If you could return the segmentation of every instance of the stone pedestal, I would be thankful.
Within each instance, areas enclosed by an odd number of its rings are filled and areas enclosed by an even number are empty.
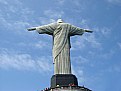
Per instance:
[[[62,87],[49,90],[52,91],[93,91],[91,90],[90,90],[84,87],[81,87],[77,86],[79,87],[75,87],[71,86],[73,87]]]
[[[74,86],[78,86],[78,82],[76,76],[72,74],[55,74],[57,75],[53,75],[51,79],[51,88],[60,87],[65,86],[69,86],[73,85]]]
[[[93,91],[89,89],[81,86],[64,86],[62,87],[50,88],[49,88],[41,91]]]
[[[43,90],[41,91],[93,91],[83,86],[78,86],[78,82],[76,76],[72,74],[55,74],[57,75],[53,75],[51,79],[51,84],[50,88],[46,88]]]

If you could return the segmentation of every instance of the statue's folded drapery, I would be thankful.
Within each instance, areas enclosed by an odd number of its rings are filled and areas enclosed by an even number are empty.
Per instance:
[[[70,55],[70,46],[71,48],[70,41],[70,36],[78,35],[82,35],[85,31],[85,30],[69,24],[67,23],[54,23],[50,24],[42,26],[36,27],[37,32],[40,34],[48,34],[53,36],[53,52],[54,68],[54,74],[71,74],[71,70]]]

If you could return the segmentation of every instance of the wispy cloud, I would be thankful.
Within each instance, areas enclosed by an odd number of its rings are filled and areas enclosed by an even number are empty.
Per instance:
[[[82,69],[78,69],[72,66],[72,72],[78,79],[79,84],[84,82],[85,80],[84,73]]]
[[[74,60],[74,62],[78,65],[82,64],[80,65],[85,64],[86,64],[90,61],[88,59],[81,56],[77,56],[79,57],[72,57],[72,60]]]
[[[90,34],[89,36],[85,36],[85,40],[86,40],[90,43],[92,47],[97,48],[99,48],[100,50],[101,46],[101,45],[100,41],[99,43],[95,36],[95,34]]]
[[[85,74],[83,70],[84,64],[88,65],[89,64],[89,60],[88,59],[81,56],[77,56],[79,57],[72,57],[72,61],[71,59],[72,63],[72,73],[78,77],[79,84],[80,83],[84,83],[85,81]],[[74,65],[73,63],[74,61]],[[76,65],[76,66],[75,67],[75,65]]]
[[[94,29],[94,33],[95,32],[101,36],[108,37],[109,37],[111,33],[111,29],[107,27],[101,27],[103,28],[96,27],[92,29]]]
[[[120,65],[121,63],[111,66],[106,70],[104,71],[109,72],[114,72],[116,73],[119,72],[117,73],[121,72],[121,66]]]
[[[59,11],[52,9],[54,10],[51,9],[46,10],[44,12],[44,16],[45,14],[46,18],[44,17],[40,17],[37,19],[41,21],[40,22],[42,25],[51,23],[56,22],[58,18],[61,18],[64,14],[64,12],[63,11]]]
[[[89,3],[89,1],[77,0],[71,0],[71,1],[74,5],[76,7],[80,7],[80,10],[84,9],[85,8],[86,8]],[[79,9],[78,8],[78,10],[79,10]]]
[[[121,0],[106,0],[110,3],[115,4],[120,4],[121,6]]]
[[[90,28],[88,25],[89,21],[86,19],[81,19],[81,20],[80,24],[81,28],[85,29],[85,28],[93,31],[93,33],[86,33],[86,32],[80,37],[81,36],[76,37],[76,38],[73,42],[71,51],[72,50],[77,50],[75,49],[79,50],[75,47],[77,46],[79,46],[77,47],[81,49],[86,47],[86,45],[87,47],[89,43],[90,47],[97,48],[97,49],[101,49],[102,47],[102,45],[100,41],[100,37],[98,35],[98,38],[96,38],[99,33],[100,36],[104,36],[105,37],[110,35],[111,30],[110,29],[105,27],[106,28],[99,29],[101,28]]]
[[[44,25],[55,22],[56,20],[53,18],[49,18],[49,19],[44,17],[40,17],[37,19],[39,19],[41,24]]]
[[[3,69],[13,69],[20,70],[33,71],[37,71],[42,73],[43,72],[51,72],[52,70],[52,65],[50,59],[50,57],[45,57],[37,58],[33,59],[31,55],[27,54],[13,53],[8,52],[8,51],[5,50],[1,52],[0,55],[0,68]]]
[[[24,21],[10,21],[6,19],[5,18],[0,16],[0,22],[1,20],[0,24],[2,27],[3,28],[7,30],[5,31],[9,30],[10,32],[10,30],[15,32],[13,33],[21,33],[28,27],[26,26],[30,26],[30,24],[28,22]]]
[[[50,47],[50,44],[47,42],[41,41],[39,41],[36,43],[32,45],[38,48],[46,48]]]
[[[8,4],[9,3],[5,0],[0,0],[0,3],[4,4]]]
[[[118,43],[119,48],[121,49],[121,43]]]
[[[72,41],[71,46],[71,50],[76,50],[85,48],[85,39],[84,41],[83,36],[81,39],[78,35],[79,38],[76,38],[76,39]]]
[[[90,56],[91,57],[95,59],[95,58],[98,59],[99,59],[99,61],[105,60],[109,60],[109,59],[113,58],[113,56],[116,52],[114,48],[109,50],[110,51],[105,51],[103,50],[107,50],[103,48],[102,50],[92,51],[90,51],[88,52]],[[98,52],[98,56],[97,54]],[[103,60],[100,60],[101,59]]]
[[[63,5],[66,0],[55,0],[61,5]]]
[[[80,23],[81,25],[80,26],[87,28],[88,28],[90,27],[86,24],[88,24],[88,20],[84,19],[82,19]]]
[[[21,2],[19,1],[21,0],[13,0],[11,4],[11,1],[9,0],[0,0],[0,4],[1,3],[4,5],[0,8],[4,8],[0,10],[0,22],[1,20],[0,24],[0,26],[1,24],[4,29],[14,30],[16,32],[20,31],[18,30],[22,30],[25,29],[27,26],[32,25],[27,21],[29,21],[30,15],[34,14],[32,13],[34,12],[26,7],[24,7],[25,5]]]
[[[105,36],[109,36],[111,32],[111,29],[105,27],[101,29],[102,34]]]
[[[113,50],[111,50],[108,52],[103,53],[99,55],[100,57],[101,58],[108,59],[112,58],[114,53],[116,52],[112,49]]]
[[[93,28],[92,31],[95,31],[91,34],[87,35],[84,36],[84,40],[88,42],[89,44],[90,42],[90,45],[94,48],[102,49],[102,43],[100,42],[102,37],[103,38],[106,37],[104,38],[109,38],[111,33],[111,29],[107,28],[108,27],[104,27],[102,28]],[[99,36],[98,37],[98,35],[99,35]]]
[[[47,48],[46,49],[50,48],[51,50],[52,46],[51,43],[47,42],[43,40],[38,40],[40,41],[31,42],[27,43],[29,42],[25,43],[26,42],[20,42],[15,45],[17,46],[26,48],[30,47],[28,48],[40,49],[38,50],[43,50],[43,48]],[[8,43],[10,43],[9,41]],[[36,40],[36,39],[35,38],[35,40]]]
[[[49,10],[45,10],[44,14],[49,17],[52,18],[61,18],[64,13],[63,11],[51,10],[50,8]]]
[[[102,44],[96,39],[95,34],[90,34],[86,35],[82,35],[81,39],[80,36],[78,36],[80,37],[75,39],[77,40],[73,41],[72,46],[72,50],[78,50],[79,47],[81,49],[82,49],[86,47],[86,45],[87,47],[89,43],[90,47],[101,49],[102,48]],[[78,45],[78,48],[77,47]]]

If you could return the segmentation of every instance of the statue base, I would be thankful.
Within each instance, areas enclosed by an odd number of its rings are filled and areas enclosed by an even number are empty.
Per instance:
[[[43,90],[41,91],[93,91],[83,86],[61,86],[63,87],[50,88],[46,88]]]
[[[57,75],[53,75],[51,79],[51,88],[61,87],[66,86],[78,86],[78,82],[76,76],[72,74],[55,74]]]

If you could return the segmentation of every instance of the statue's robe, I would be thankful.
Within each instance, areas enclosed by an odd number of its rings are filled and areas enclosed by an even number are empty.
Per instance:
[[[75,26],[71,25],[67,23],[52,23],[47,25],[36,27],[37,32],[40,34],[48,34],[53,36],[53,52],[54,68],[54,74],[71,74],[71,69],[70,54],[70,47],[71,49],[70,40],[70,36],[78,35],[82,35],[85,31],[85,30]]]

